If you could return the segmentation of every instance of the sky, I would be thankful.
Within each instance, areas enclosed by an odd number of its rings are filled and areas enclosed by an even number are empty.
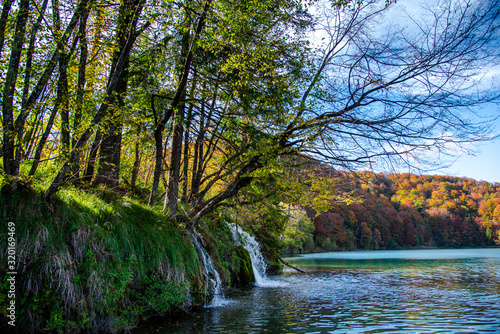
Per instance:
[[[374,169],[373,172],[380,172],[413,173],[425,175],[431,175],[433,174],[463,177],[480,181],[486,181],[492,183],[500,183],[500,138],[498,139],[470,145],[470,153],[449,157],[447,159],[449,167],[432,170],[426,169],[419,173],[419,172],[408,170],[408,167],[402,166],[398,169],[389,168],[389,171]],[[497,133],[500,133],[500,119],[496,128]],[[427,168],[427,165],[421,165]]]
[[[474,179],[480,181],[496,182],[500,183],[500,138],[492,141],[473,144],[469,147],[473,154],[468,155],[464,155],[457,157],[450,167],[434,171],[436,174],[449,175]],[[416,0],[412,1],[404,0],[396,3],[401,6],[398,10],[403,9],[418,16],[420,6],[425,2],[429,3],[429,1],[421,0]],[[490,105],[483,112],[490,116],[496,116],[500,117],[500,106]],[[493,77],[499,78],[500,68],[498,67],[485,69],[487,73],[484,78]],[[496,123],[494,131],[500,135],[500,118]],[[390,17],[397,21],[397,14]],[[424,174],[435,174],[431,171]]]
[[[472,154],[460,156],[450,167],[436,172],[440,174],[471,178],[479,181],[500,182],[500,139],[471,145]],[[489,105],[484,111],[487,115],[500,117],[500,106],[494,105]],[[487,73],[484,78],[498,78],[499,71],[498,67],[485,69]],[[497,134],[500,133],[500,120],[497,120],[495,124],[495,130]],[[404,1],[410,6],[411,1]]]
[[[496,182],[500,183],[500,139],[492,141],[473,145],[475,156],[469,155],[464,155],[460,157],[449,167],[438,172],[440,174],[471,178],[480,181]],[[500,122],[496,122],[499,126],[498,130],[500,130]]]
[[[433,170],[428,170],[428,165],[414,166],[413,173],[421,166],[425,171],[420,172],[423,174],[437,174],[471,178],[479,181],[496,182],[500,183],[500,139],[490,141],[472,144],[468,145],[469,153],[445,159],[450,162],[450,167]],[[408,20],[408,16],[416,18],[422,15],[422,7],[426,7],[426,2],[430,8],[438,8],[445,5],[446,1],[439,3],[435,0],[400,0],[386,13],[385,22],[378,27],[382,31],[386,30],[386,23],[390,26],[398,25],[402,27],[407,27],[412,24]],[[490,67],[485,67],[483,71],[477,74],[479,75],[469,79],[480,79],[478,89],[485,88],[497,87],[500,81],[500,65]],[[500,117],[500,105],[490,104],[489,105],[480,107],[477,111],[480,116],[493,117]],[[408,166],[395,167],[391,165],[386,168],[381,165],[371,166],[374,172],[413,172],[408,170]],[[321,44],[323,34],[320,34],[315,37],[311,36],[310,40],[315,44]],[[500,118],[495,123],[495,133],[500,136]],[[500,53],[500,44],[496,44],[499,45],[499,55]],[[471,0],[473,2],[482,0]],[[465,2],[466,0],[456,0]],[[431,156],[435,153],[430,152]],[[438,163],[440,161],[431,161]],[[459,151],[455,148],[455,152]]]
[[[496,182],[500,183],[500,139],[473,144],[469,146],[470,153],[455,157],[455,160],[452,159],[449,167],[435,170],[426,170],[421,174],[437,174],[471,178],[479,181]],[[393,7],[389,13],[388,18],[392,24],[398,24],[403,27],[406,26],[407,15],[414,17],[421,15],[421,8],[427,3],[431,8],[439,4],[434,0],[402,0],[397,2]],[[485,68],[482,78],[482,84],[491,87],[492,80],[497,79],[496,83],[497,85],[500,78],[500,66],[496,66],[489,68]],[[483,116],[496,117],[500,117],[500,105],[490,104],[484,108],[482,112],[478,112]],[[495,122],[495,133],[500,136],[500,118]],[[400,172],[407,172],[403,166]],[[442,1],[441,6],[447,3]],[[474,2],[479,0],[471,0]]]
[[[470,178],[480,181],[481,180],[491,182],[496,182],[500,183],[500,140],[496,140],[496,141],[482,145],[481,146],[482,153],[480,153],[476,156],[462,156],[449,168],[442,171],[441,174],[451,175]]]

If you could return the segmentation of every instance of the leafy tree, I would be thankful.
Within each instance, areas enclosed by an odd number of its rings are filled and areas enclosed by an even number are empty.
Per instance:
[[[281,167],[304,156],[321,161],[324,165],[357,168],[379,162],[381,158],[413,164],[424,148],[443,150],[450,145],[486,139],[487,121],[474,119],[473,107],[497,100],[496,90],[482,89],[473,75],[498,62],[498,54],[492,51],[498,26],[497,1],[470,3],[451,0],[429,9],[407,29],[376,30],[385,14],[399,5],[381,1],[312,2],[314,17],[302,1],[269,0],[256,2],[215,0],[156,1],[152,0],[53,2],[42,0],[24,0],[11,12],[11,2],[5,1],[0,18],[0,41],[4,42],[1,57],[7,57],[2,93],[3,169],[14,180],[26,165],[37,178],[37,164],[54,159],[51,168],[60,168],[45,194],[49,199],[70,179],[76,180],[86,164],[83,178],[111,188],[119,189],[121,178],[148,185],[151,205],[159,199],[163,182],[165,209],[193,226],[205,215],[219,207],[245,198],[260,183],[275,180],[288,190],[304,181],[313,206],[324,209],[352,190],[323,175],[299,175],[290,183],[283,181]],[[442,207],[452,214],[461,214],[460,190],[442,187],[413,189],[419,178],[408,174],[404,182],[408,189],[396,189],[398,206],[417,202],[421,214],[428,208]],[[350,230],[361,221],[374,231],[376,198],[362,210],[353,205],[341,215]],[[391,217],[387,209],[384,224],[377,226],[384,244],[389,244],[387,229],[396,231],[402,243],[405,217]],[[136,142],[149,143],[130,150],[131,142],[122,138],[135,132]],[[306,39],[315,34],[325,41],[311,47]],[[375,189],[367,185],[366,191],[385,192],[389,198],[388,183]],[[24,80],[20,80],[20,68],[26,68]],[[488,194],[488,189],[478,189],[478,194]],[[9,32],[3,23],[13,25]],[[136,122],[129,119],[141,114]]]
[[[285,211],[289,217],[288,223],[286,224],[283,236],[283,241],[285,248],[285,252],[292,253],[306,253],[312,251],[314,247],[313,237],[314,225],[304,211],[297,207],[285,208]]]

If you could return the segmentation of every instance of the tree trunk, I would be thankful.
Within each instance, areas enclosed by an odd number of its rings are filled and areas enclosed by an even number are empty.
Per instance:
[[[76,140],[75,138],[78,132],[83,112],[86,78],[86,70],[88,54],[88,49],[86,31],[89,9],[87,6],[81,15],[78,34],[80,49],[80,55],[77,86],[76,107],[74,114],[72,130],[73,136],[71,146],[72,150],[76,144]],[[78,155],[74,164],[72,167],[72,180],[79,182],[80,162],[80,155]]]
[[[40,126],[43,123],[41,119],[37,119],[31,126],[29,130],[24,134],[23,141],[24,143],[28,143],[28,145],[24,153],[25,158],[26,157],[30,157],[32,154],[33,149],[36,145],[36,141],[35,139]],[[40,130],[43,132],[43,129]],[[43,115],[42,118],[43,120]]]
[[[21,110],[25,110],[27,106],[32,70],[32,66],[33,54],[35,50],[36,35],[40,27],[46,11],[48,0],[44,0],[37,19],[31,30],[28,49],[26,53],[26,64],[24,72],[24,81],[21,106]],[[26,135],[23,134],[25,126],[21,127],[16,127],[18,142],[15,154],[16,165],[19,166],[23,158],[29,157],[29,150],[23,150],[23,143],[30,143],[29,146],[32,146],[31,139],[33,131],[29,131]]]
[[[292,265],[285,261],[280,257],[278,257],[278,259],[282,264],[298,271],[302,273],[305,273],[305,271],[299,268]]]
[[[1,56],[4,44],[5,38],[5,32],[6,26],[8,19],[9,14],[13,1],[14,0],[5,0],[3,6],[2,11],[0,15],[0,56]]]
[[[56,116],[58,111],[59,105],[59,101],[56,101],[56,103],[54,106],[46,126],[45,130],[42,135],[38,143],[34,158],[34,160],[29,173],[30,176],[35,175],[35,173],[39,164],[41,157],[42,152],[46,142],[49,136]]]
[[[60,144],[63,155],[66,156],[70,151],[70,141],[69,120],[68,97],[68,86],[67,67],[67,63],[69,59],[69,55],[64,54],[66,53],[62,49],[59,58],[59,69],[58,92],[58,99],[60,99],[61,133],[61,140]]]
[[[226,190],[220,193],[216,196],[198,205],[194,208],[187,212],[187,219],[189,219],[189,225],[192,229],[199,221],[203,216],[212,211],[224,200],[234,196],[243,188],[249,185],[253,179],[253,177],[237,177],[233,182],[226,187]]]
[[[99,161],[98,170],[93,184],[103,184],[112,189],[119,187],[120,160],[122,136],[122,126],[121,122],[118,124],[111,124],[109,131],[102,141],[99,153]]]
[[[93,2],[93,0],[81,0],[78,5],[67,27],[58,44],[57,50],[53,53],[35,86],[27,99],[23,102],[21,110],[15,122],[15,129],[18,134],[23,134],[25,123],[31,108],[39,98],[48,83],[59,60],[59,45],[67,43],[70,36],[78,21],[81,14],[89,4]],[[75,46],[77,40],[76,37],[69,53],[71,53]]]
[[[177,213],[177,207],[179,188],[179,182],[182,153],[182,147],[184,124],[184,114],[185,104],[181,104],[177,109],[177,111],[174,117],[174,125],[172,137],[172,143],[170,159],[170,165],[167,188],[164,205],[164,210],[168,207],[171,214],[175,216]]]
[[[123,53],[130,34],[134,34],[138,18],[133,15],[135,10],[139,5],[142,9],[141,0],[129,0],[121,3],[119,10],[119,15],[116,35],[117,45],[117,49],[113,55],[113,60],[111,72],[115,70],[119,57],[124,57],[124,65],[120,76],[113,92],[116,95],[115,106],[119,108],[108,108],[109,118],[103,128],[107,130],[102,142],[100,151],[99,166],[95,181],[95,185],[103,184],[110,188],[117,188],[119,185],[120,160],[122,141],[122,132],[123,122],[121,116],[117,115],[118,109],[124,105],[123,96],[126,93],[128,81],[128,71],[130,56],[130,52]]]
[[[168,206],[171,215],[175,216],[177,213],[179,190],[180,173],[181,165],[184,123],[185,111],[185,104],[187,81],[192,63],[187,61],[190,54],[192,59],[192,47],[189,46],[191,31],[187,30],[183,35],[181,49],[181,56],[179,60],[179,65],[182,64],[184,66],[179,66],[179,84],[177,94],[178,99],[172,102],[171,109],[174,110],[173,126],[172,143],[170,159],[170,165],[166,193],[163,210],[165,211]],[[191,24],[190,20],[186,19],[185,24],[189,30]]]
[[[102,120],[108,111],[108,106],[116,105],[119,103],[116,99],[118,88],[122,82],[127,73],[128,62],[131,49],[137,38],[146,28],[150,26],[150,21],[146,22],[139,30],[134,29],[142,11],[143,2],[139,0],[137,5],[132,12],[135,14],[133,22],[126,35],[127,39],[124,47],[121,51],[115,66],[110,73],[108,83],[106,90],[106,97],[91,122],[90,126],[82,134],[76,143],[67,162],[63,166],[43,196],[47,199],[53,197],[67,178],[72,164],[76,161],[77,157],[93,133],[94,129]]]
[[[193,113],[193,107],[195,106],[191,102],[188,109],[185,127],[184,138],[183,168],[182,173],[183,182],[182,197],[184,199],[186,199],[188,195],[188,183],[189,175],[188,171],[189,167],[189,156],[190,146],[189,139],[190,129]],[[192,82],[189,98],[193,99],[197,84],[197,72],[195,69],[193,77],[193,84]]]
[[[18,175],[21,158],[23,151],[22,143],[25,122],[28,116],[30,107],[34,104],[50,79],[54,69],[58,61],[59,52],[57,51],[53,54],[30,96],[27,99],[27,91],[31,69],[29,59],[32,55],[32,44],[36,35],[37,25],[43,17],[43,13],[46,3],[42,3],[42,8],[37,21],[33,27],[30,40],[30,48],[27,54],[27,67],[20,112],[14,124],[13,109],[13,95],[18,74],[19,64],[23,46],[27,20],[29,13],[29,0],[22,0],[19,5],[19,10],[16,22],[16,28],[11,48],[10,60],[5,81],[2,104],[4,145],[2,146],[5,173],[11,175]],[[88,0],[81,0],[66,30],[60,43],[66,42],[78,19],[81,8],[87,4]],[[18,141],[16,146],[16,134]]]
[[[66,63],[69,56],[65,51],[66,46],[62,42],[61,23],[59,9],[59,0],[52,0],[52,5],[53,21],[55,38],[57,42],[57,49],[59,61],[59,78],[57,88],[57,97],[60,101],[60,114],[61,118],[60,141],[60,149],[65,157],[69,152],[70,147],[69,118],[69,112],[67,103],[68,93],[68,87],[67,68]]]
[[[29,0],[21,0],[19,6],[19,10],[16,21],[16,27],[13,40],[9,63],[5,79],[2,98],[3,134],[3,150],[4,172],[8,175],[18,175],[19,171],[19,167],[16,163],[14,154],[16,134],[14,124],[14,108],[13,104],[15,88],[24,41],[26,25],[29,14]]]
[[[199,193],[200,188],[200,184],[202,176],[202,171],[203,147],[205,128],[205,101],[202,99],[202,103],[200,115],[200,126],[198,135],[194,145],[194,154],[192,167],[191,188],[191,192],[189,198],[189,200],[193,205],[194,201],[195,195]]]
[[[189,136],[189,130],[192,116],[192,112],[193,106],[191,104],[188,110],[188,114],[186,122],[186,128],[184,132],[184,141],[183,164],[182,175],[183,181],[182,198],[187,198],[188,192],[188,181],[189,174],[188,170],[189,166],[189,153],[190,149]]]
[[[184,115],[184,108],[186,93],[186,89],[194,55],[194,48],[197,40],[201,34],[205,24],[205,20],[212,2],[212,0],[207,0],[197,23],[193,38],[191,41],[190,31],[184,32],[183,37],[180,64],[184,64],[179,68],[179,83],[176,92],[169,109],[171,111],[175,111],[176,116],[174,119],[174,130],[172,142],[172,150],[170,162],[170,169],[164,206],[164,210],[168,207],[172,215],[177,215],[177,204],[179,184],[180,165],[182,154],[182,131]],[[187,28],[192,24],[187,20]],[[162,120],[160,123],[166,124]]]
[[[91,145],[89,156],[87,160],[87,165],[82,180],[86,182],[91,182],[94,174],[95,163],[98,151],[101,143],[102,135],[101,131],[99,129],[96,133],[94,140]]]
[[[151,206],[155,204],[160,180],[163,169],[164,162],[163,143],[163,132],[165,128],[165,124],[169,121],[173,113],[173,109],[170,107],[164,117],[158,122],[158,114],[155,107],[155,97],[167,98],[166,97],[152,94],[151,99],[151,106],[155,119],[155,127],[154,131],[155,145],[155,164],[153,176],[153,180],[149,200],[147,204]]]
[[[160,127],[156,127],[154,132],[155,146],[155,164],[153,176],[153,181],[150,194],[149,201],[149,205],[155,205],[161,174],[163,170],[163,136],[162,134],[164,126]]]
[[[85,91],[86,79],[86,70],[88,54],[87,36],[86,32],[87,22],[89,12],[89,8],[86,8],[82,14],[80,20],[79,30],[78,33],[79,37],[80,55],[77,87],[76,108],[74,113],[73,132],[75,134],[79,127],[83,111],[83,107]],[[74,147],[77,141],[73,138],[72,147]]]
[[[31,169],[28,175],[34,175],[38,166],[41,156],[42,151],[52,128],[54,121],[55,117],[62,104],[63,108],[67,105],[68,92],[67,71],[69,57],[62,53],[59,58],[59,69],[60,73],[58,81],[58,87],[56,100],[46,128],[41,138],[37,147],[33,164]],[[66,154],[68,153],[66,150]]]
[[[196,205],[200,198],[200,190],[202,183],[203,174],[206,167],[207,160],[211,159],[209,154],[210,148],[213,144],[214,140],[213,136],[205,150],[205,143],[206,139],[205,137],[207,130],[210,126],[212,119],[213,112],[215,108],[216,98],[217,98],[218,86],[216,86],[214,94],[208,115],[205,116],[205,105],[203,102],[200,118],[200,128],[195,145],[195,157],[193,160],[193,169],[191,193],[189,197],[189,200],[192,205]],[[215,124],[215,128],[219,127]]]
[[[131,187],[133,192],[134,191],[136,187],[136,183],[138,175],[141,160],[140,149],[139,135],[140,133],[140,127],[138,127],[138,131],[137,138],[135,145],[135,158],[132,170],[131,183]]]

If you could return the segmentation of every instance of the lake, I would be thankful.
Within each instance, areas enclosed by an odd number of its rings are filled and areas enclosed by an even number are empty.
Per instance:
[[[500,333],[500,249],[476,249],[442,250],[426,250],[363,251],[308,254],[284,259],[290,263],[303,269],[307,272],[300,273],[288,268],[283,275],[268,278],[267,286],[244,289],[225,296],[228,301],[225,306],[208,308],[180,317],[151,321],[141,325],[136,333],[324,333]]]

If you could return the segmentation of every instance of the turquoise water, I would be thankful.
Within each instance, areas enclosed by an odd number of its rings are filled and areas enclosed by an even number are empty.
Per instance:
[[[428,250],[345,252],[310,254],[286,259],[290,263],[304,269],[306,273],[298,273],[291,269],[273,279],[280,283],[280,287],[266,288],[255,287],[228,294],[229,304],[223,307],[206,309],[186,315],[151,321],[137,329],[137,333],[450,333],[500,333],[500,249],[464,249],[460,250]]]

